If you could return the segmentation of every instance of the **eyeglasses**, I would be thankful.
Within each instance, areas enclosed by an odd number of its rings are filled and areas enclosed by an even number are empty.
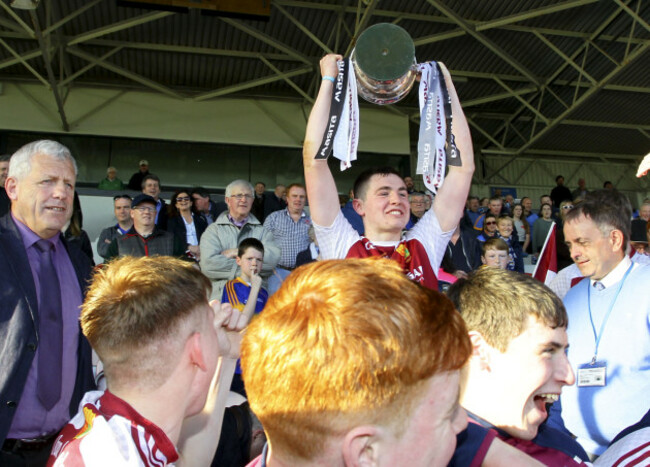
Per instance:
[[[178,197],[176,198],[176,202],[181,202],[190,201],[191,198],[186,196],[184,197]]]
[[[563,208],[561,209],[567,210],[571,209],[575,206],[573,205],[565,205],[561,207]]]
[[[409,203],[413,204],[420,205],[422,204],[425,204],[425,201],[416,201],[414,200]]]
[[[492,221],[490,222],[486,222],[485,225],[496,225],[496,222]]]
[[[138,206],[134,208],[142,213],[152,213],[156,211],[156,208],[154,207]]]
[[[248,200],[253,199],[253,195],[249,194],[235,194],[237,195],[232,195],[229,197],[233,198],[238,201],[244,200]]]

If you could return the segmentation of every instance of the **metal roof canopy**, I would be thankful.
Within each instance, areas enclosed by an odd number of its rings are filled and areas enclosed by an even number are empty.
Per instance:
[[[388,21],[404,27],[414,39],[418,61],[441,60],[450,68],[472,129],[477,158],[487,169],[476,176],[480,183],[491,183],[516,158],[533,156],[592,161],[638,161],[650,149],[650,9],[648,0],[502,0],[494,3],[465,0],[273,0],[269,21],[205,15],[198,9],[176,12],[119,6],[115,0],[42,0],[35,11],[11,8],[9,0],[0,0],[0,80],[19,82],[40,82],[51,91],[57,104],[62,131],[70,131],[65,108],[66,95],[73,85],[145,89],[178,99],[197,102],[229,96],[295,99],[312,103],[319,83],[318,62],[324,54],[334,51],[349,54],[358,35],[369,25]],[[403,101],[385,110],[409,116],[415,135],[418,118],[417,93],[413,92]],[[495,167],[490,157],[508,158]]]

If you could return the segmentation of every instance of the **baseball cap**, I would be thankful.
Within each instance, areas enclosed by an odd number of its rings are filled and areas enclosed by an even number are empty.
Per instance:
[[[144,202],[147,202],[151,204],[156,205],[157,204],[154,198],[148,195],[144,194],[141,194],[136,196],[133,200],[131,204],[131,208],[134,208],[140,204]]]

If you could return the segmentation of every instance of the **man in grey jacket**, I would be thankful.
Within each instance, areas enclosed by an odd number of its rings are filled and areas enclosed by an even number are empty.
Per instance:
[[[225,194],[225,199],[228,206],[228,211],[221,213],[213,224],[209,225],[202,237],[200,243],[201,257],[200,264],[202,272],[212,281],[212,299],[221,299],[223,287],[228,280],[234,279],[240,275],[240,269],[235,260],[239,243],[246,238],[255,238],[261,241],[264,246],[264,262],[260,275],[263,280],[263,287],[267,288],[267,281],[278,261],[280,256],[280,249],[274,241],[272,232],[264,227],[251,212],[254,197],[252,184],[244,180],[235,180],[226,187]]]

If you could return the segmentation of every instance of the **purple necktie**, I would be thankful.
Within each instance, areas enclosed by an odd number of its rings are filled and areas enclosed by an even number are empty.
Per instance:
[[[63,333],[62,306],[60,285],[56,270],[52,261],[52,254],[53,244],[47,240],[41,239],[35,245],[40,255],[40,272],[39,277],[40,289],[39,306],[38,304],[39,316],[38,379],[37,388],[37,396],[45,409],[50,410],[60,398],[61,394],[62,366],[62,347]]]

